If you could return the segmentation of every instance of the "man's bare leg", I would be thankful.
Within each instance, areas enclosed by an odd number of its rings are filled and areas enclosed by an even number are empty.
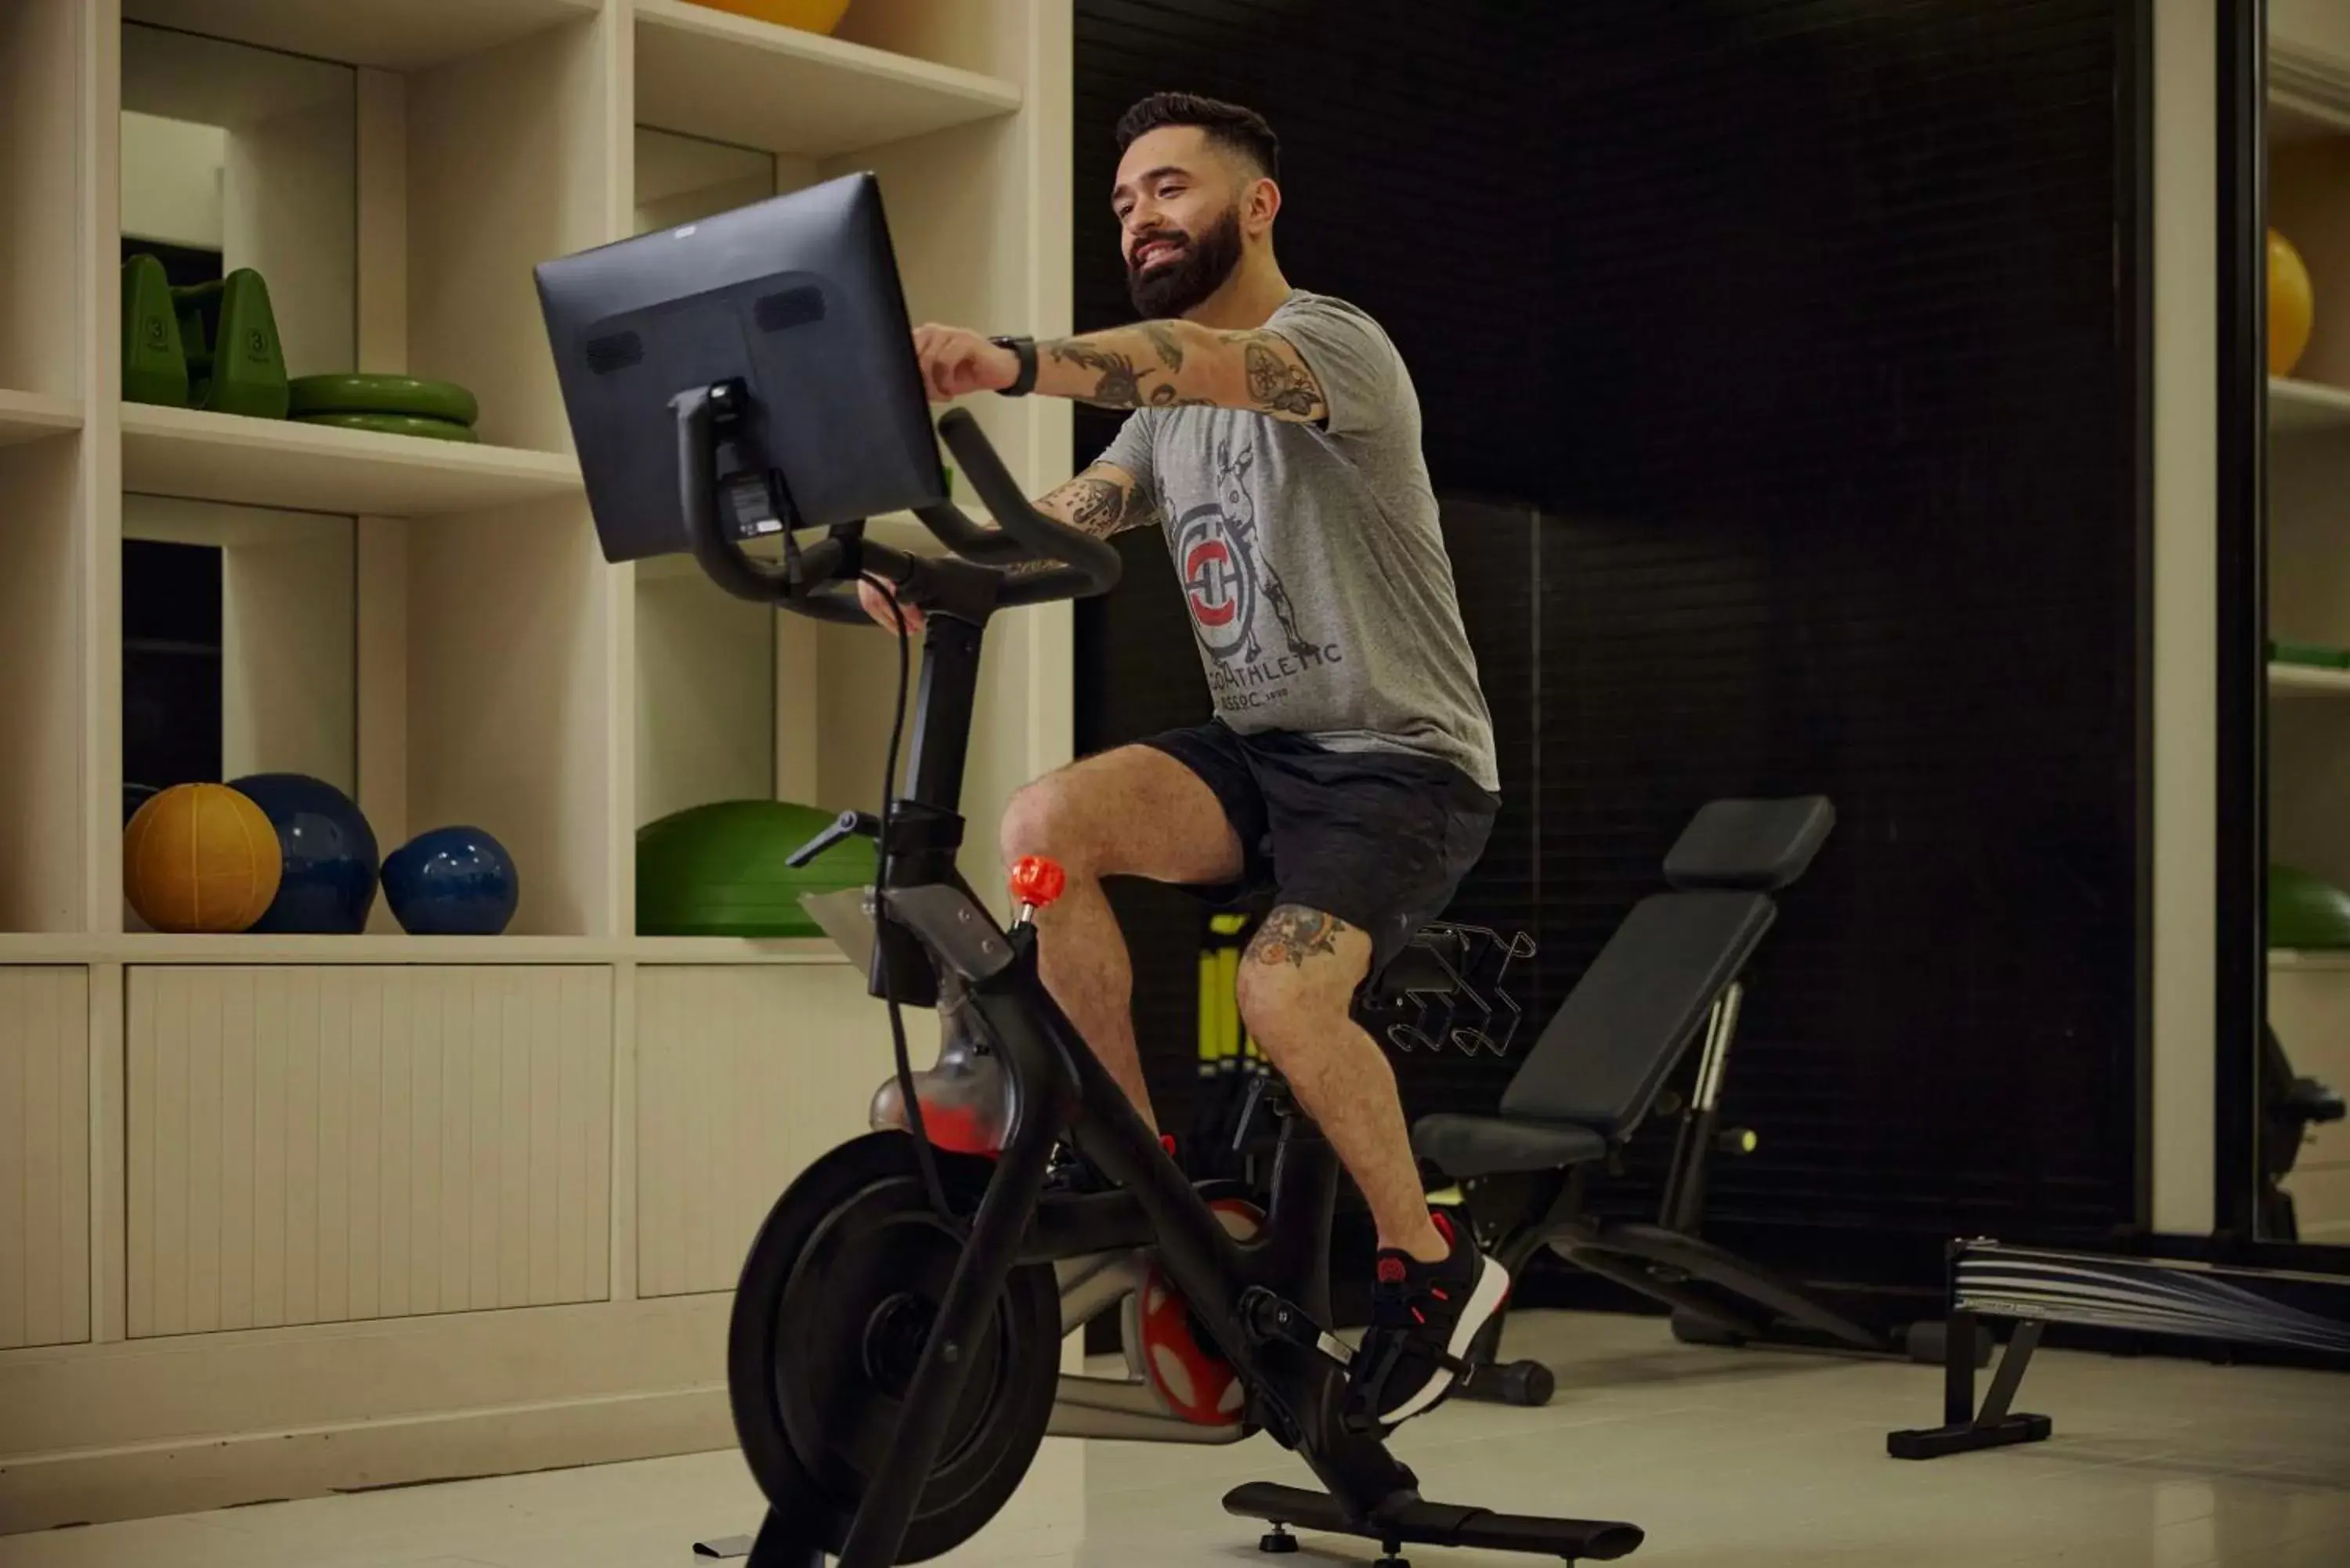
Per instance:
[[[1155,748],[1131,745],[1080,761],[1031,784],[1014,796],[1003,817],[999,844],[1007,867],[1024,856],[1048,857],[1061,866],[1068,879],[1063,897],[1038,915],[1040,972],[1046,988],[1154,1132],[1158,1128],[1140,1062],[1131,1010],[1132,977],[1130,956],[1101,882],[1105,877],[1125,875],[1179,884],[1219,884],[1237,879],[1243,866],[1242,846],[1215,795],[1193,771]]]
[[[1379,1247],[1401,1250],[1424,1263],[1447,1258],[1451,1247],[1432,1222],[1390,1063],[1379,1046],[1352,1018],[1353,995],[1368,970],[1372,949],[1367,934],[1333,917],[1295,905],[1282,905],[1269,914],[1250,945],[1239,980],[1239,1004],[1250,1032],[1274,1062],[1363,1192],[1377,1224]]]

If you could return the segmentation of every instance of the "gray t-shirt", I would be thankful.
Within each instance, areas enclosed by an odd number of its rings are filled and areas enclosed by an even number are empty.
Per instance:
[[[1142,409],[1131,414],[1100,460],[1132,473],[1157,500],[1220,719],[1240,733],[1289,731],[1335,751],[1397,751],[1446,760],[1490,792],[1498,789],[1492,726],[1463,625],[1421,447],[1421,421],[1415,390],[1399,351],[1370,317],[1341,300],[1294,291],[1265,324],[1292,345],[1319,381],[1327,401],[1326,429],[1222,407]]]

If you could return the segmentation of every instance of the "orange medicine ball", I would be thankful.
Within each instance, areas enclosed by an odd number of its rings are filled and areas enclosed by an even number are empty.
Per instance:
[[[2314,327],[2314,301],[2311,277],[2298,251],[2283,235],[2272,228],[2267,234],[2268,313],[2268,369],[2271,376],[2289,377],[2308,346]]]
[[[141,805],[125,829],[123,857],[124,892],[132,908],[150,926],[165,932],[239,932],[252,927],[269,908],[279,888],[283,855],[276,833],[261,809],[244,794],[220,784],[187,784],[168,788]]]

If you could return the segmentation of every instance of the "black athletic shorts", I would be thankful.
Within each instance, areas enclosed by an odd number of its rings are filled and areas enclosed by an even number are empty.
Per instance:
[[[1143,742],[1183,763],[1209,785],[1239,836],[1246,858],[1241,883],[1201,892],[1222,901],[1270,892],[1277,903],[1303,906],[1336,918],[1368,933],[1373,942],[1372,978],[1382,972],[1420,927],[1439,917],[1483,852],[1500,801],[1457,768],[1440,760],[1391,752],[1336,752],[1286,732],[1243,736],[1219,721],[1147,738]]]

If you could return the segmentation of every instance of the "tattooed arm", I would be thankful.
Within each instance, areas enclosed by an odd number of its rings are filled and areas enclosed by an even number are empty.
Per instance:
[[[1330,412],[1323,386],[1284,335],[1268,330],[1216,330],[1175,318],[1038,343],[1037,392],[1117,409],[1210,405],[1245,410],[1296,422],[1324,422]],[[1019,370],[1015,354],[967,329],[925,324],[915,334],[917,356],[931,396],[939,400],[1011,387]]]
[[[1104,538],[1133,527],[1159,525],[1159,513],[1147,487],[1124,468],[1098,462],[1034,502],[1036,510],[1086,534]],[[870,583],[858,583],[859,598],[868,613],[885,628],[894,630],[898,623],[886,598]],[[1007,567],[1007,575],[1016,576],[1048,569],[1058,563],[1030,560]],[[920,610],[910,606],[903,607],[910,633],[920,633],[924,621]]]
[[[1101,538],[1138,526],[1159,526],[1160,520],[1155,500],[1133,474],[1112,463],[1097,462],[1035,502],[1037,510],[1084,533]]]
[[[1038,345],[1037,391],[1109,408],[1214,406],[1250,410],[1293,422],[1319,422],[1328,415],[1323,388],[1292,345],[1279,334],[1266,329],[1222,331],[1180,320],[1155,320]]]

